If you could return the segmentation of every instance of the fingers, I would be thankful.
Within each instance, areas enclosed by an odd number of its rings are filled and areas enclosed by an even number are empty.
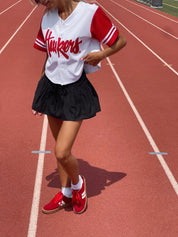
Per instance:
[[[85,56],[80,59],[81,60],[85,61],[84,62],[84,63],[89,64],[93,66],[96,66],[103,58],[103,54],[100,50],[99,52],[93,52],[89,53]]]
[[[36,117],[42,116],[42,113],[40,113],[34,110],[32,110],[33,115],[38,116]]]
[[[32,109],[32,112],[35,116],[37,112],[33,110]]]
[[[88,57],[88,53],[87,55],[79,59],[82,61],[85,61]]]
[[[85,60],[89,57],[90,57],[90,53],[89,53],[82,58],[80,59]]]
[[[91,56],[90,53],[86,55],[79,60],[86,62],[84,63],[89,63],[87,62],[91,60]]]
[[[91,55],[87,55],[79,60],[84,61],[85,64],[89,64],[93,66],[96,66],[99,62],[100,61],[95,58],[91,57]]]

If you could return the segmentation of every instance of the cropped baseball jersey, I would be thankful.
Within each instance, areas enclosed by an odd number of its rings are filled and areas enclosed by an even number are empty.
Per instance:
[[[85,63],[80,59],[90,52],[99,51],[101,42],[109,46],[112,46],[119,34],[119,30],[115,27],[100,7],[95,4],[91,4],[83,2],[79,2],[78,4],[71,14],[64,20],[60,17],[57,9],[47,12],[42,19],[40,28],[34,46],[35,48],[48,53],[48,58],[45,67],[45,75],[54,83],[64,85],[69,84],[78,80],[85,69],[86,74],[97,70],[100,68],[100,64],[95,67]]]

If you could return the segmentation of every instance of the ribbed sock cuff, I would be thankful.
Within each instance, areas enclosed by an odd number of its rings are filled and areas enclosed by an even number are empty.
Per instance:
[[[75,185],[74,186],[71,182],[71,188],[74,190],[80,190],[82,187],[83,181],[81,176],[79,174],[79,182]]]
[[[71,187],[62,187],[62,190],[61,190],[64,196],[69,197],[67,198],[72,198],[72,191]]]

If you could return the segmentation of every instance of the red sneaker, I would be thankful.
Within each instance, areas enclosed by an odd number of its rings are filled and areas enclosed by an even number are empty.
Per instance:
[[[70,206],[72,202],[72,198],[67,198],[69,197],[64,196],[62,192],[58,192],[60,193],[57,193],[53,199],[47,204],[42,208],[42,212],[46,214],[54,213],[55,212],[66,207]]]
[[[79,190],[72,190],[73,196],[72,200],[73,208],[74,213],[79,214],[83,213],[86,209],[87,205],[87,199],[86,186],[86,182],[84,177],[82,176],[81,176],[83,181],[82,188]]]

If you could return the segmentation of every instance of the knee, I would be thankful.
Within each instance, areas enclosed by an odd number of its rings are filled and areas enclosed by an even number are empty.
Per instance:
[[[69,157],[71,153],[70,151],[65,149],[61,149],[57,147],[55,147],[55,154],[57,161],[58,161],[63,164],[67,162]]]

